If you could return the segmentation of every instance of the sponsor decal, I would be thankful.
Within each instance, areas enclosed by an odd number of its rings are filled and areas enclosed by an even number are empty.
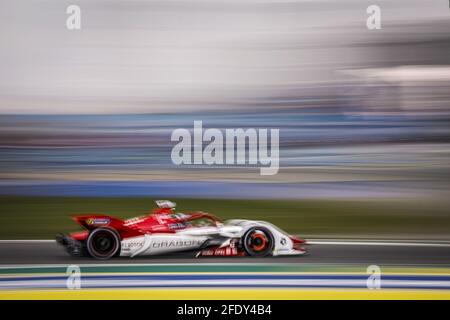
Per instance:
[[[110,219],[108,218],[89,218],[85,220],[88,225],[93,225],[97,226],[100,225],[106,225],[110,223]]]
[[[282,246],[283,245],[286,245],[287,241],[286,238],[282,238],[280,242]]]
[[[122,245],[124,249],[142,248],[140,247],[142,247],[144,243],[142,242],[124,242]]]
[[[131,218],[124,221],[124,226],[128,226],[139,223],[143,221],[144,221],[144,217],[134,217],[136,218]]]
[[[160,224],[165,224],[167,219],[168,220],[172,218],[169,215],[165,214],[159,214],[155,216],[155,218],[158,222]]]
[[[152,245],[153,248],[177,248],[188,247],[199,246],[203,244],[204,240],[200,240],[195,239],[191,240],[169,240],[165,241],[155,242]]]
[[[240,255],[237,249],[238,248],[230,247],[227,247],[223,248],[215,248],[202,250],[199,254],[199,256],[236,256]]]
[[[168,225],[168,228],[172,230],[181,229],[186,227],[186,223],[172,223]]]

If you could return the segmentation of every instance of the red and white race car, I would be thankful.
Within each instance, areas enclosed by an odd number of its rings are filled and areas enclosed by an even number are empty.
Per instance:
[[[75,221],[87,230],[64,235],[60,234],[56,238],[57,242],[65,247],[70,255],[77,256],[89,256],[99,259],[109,259],[115,256],[129,256],[127,257],[158,255],[189,251],[195,251],[197,257],[204,256],[258,256],[301,255],[305,253],[305,241],[288,234],[268,222],[245,220],[230,220],[222,223],[217,217],[207,213],[199,212],[186,214],[175,212],[175,203],[165,200],[157,200],[158,208],[148,215],[124,220],[105,215],[85,215],[72,217]]]

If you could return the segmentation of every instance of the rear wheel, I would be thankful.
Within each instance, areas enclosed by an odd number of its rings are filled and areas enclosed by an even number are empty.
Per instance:
[[[261,257],[271,255],[274,247],[274,239],[272,234],[267,228],[261,227],[253,227],[248,230],[244,235],[242,239],[243,241],[243,246],[246,253],[250,256],[259,256]]]
[[[94,258],[104,260],[109,259],[116,255],[119,251],[120,247],[120,240],[118,234],[114,230],[107,228],[99,228],[90,232],[86,242],[87,249],[90,255]]]

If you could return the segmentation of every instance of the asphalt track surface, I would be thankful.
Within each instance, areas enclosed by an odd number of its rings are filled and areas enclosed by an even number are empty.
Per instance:
[[[312,244],[308,246],[308,254],[303,256],[255,258],[245,257],[221,257],[195,258],[192,253],[187,253],[163,256],[137,257],[132,258],[120,257],[109,260],[106,263],[135,264],[184,263],[274,263],[311,264],[315,263],[326,264],[367,264],[390,265],[416,265],[449,267],[450,263],[450,246],[418,245],[404,245],[380,244],[376,245],[358,244],[347,245],[331,243],[332,244]],[[103,262],[87,257],[72,257],[67,254],[64,249],[55,243],[56,242],[0,242],[0,265],[30,265],[53,264],[86,264],[93,263],[97,264]]]

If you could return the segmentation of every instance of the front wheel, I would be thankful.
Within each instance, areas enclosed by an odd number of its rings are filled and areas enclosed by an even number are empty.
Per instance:
[[[242,239],[242,243],[245,251],[249,256],[256,256],[263,257],[272,254],[274,246],[274,238],[271,232],[267,228],[263,227],[252,227],[245,233]]]
[[[107,228],[99,228],[90,232],[86,242],[86,246],[88,251],[91,256],[97,259],[104,260],[109,259],[116,255],[119,251],[120,247],[120,240],[117,232],[111,229]]]

